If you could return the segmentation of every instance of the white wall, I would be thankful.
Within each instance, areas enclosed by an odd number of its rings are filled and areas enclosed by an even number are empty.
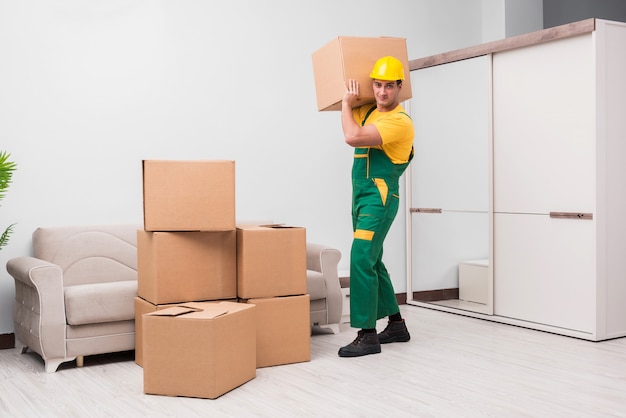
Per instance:
[[[483,23],[482,28],[482,42],[489,42],[505,38],[506,35],[505,4],[507,0],[482,0],[482,19]]]
[[[483,25],[482,38],[482,42],[488,42],[523,34],[543,29],[543,0],[482,0],[482,19]]]
[[[14,181],[0,208],[0,229],[17,222],[10,244],[0,252],[0,334],[12,331],[13,282],[4,267],[9,258],[30,253],[30,236],[35,227],[68,224],[142,222],[141,159],[235,159],[238,219],[265,218],[307,228],[308,239],[337,246],[344,254],[340,267],[347,270],[351,237],[350,201],[352,149],[343,143],[338,112],[317,112],[311,64],[311,53],[338,35],[406,37],[410,59],[481,43],[481,0],[398,0],[381,7],[379,1],[367,0],[296,2],[290,0],[213,2],[198,0],[92,0],[22,1],[0,0],[0,149],[10,152],[18,167]],[[400,214],[385,247],[385,258],[398,292],[405,292],[404,216]]]
[[[505,32],[507,38],[543,29],[543,0],[505,0]]]

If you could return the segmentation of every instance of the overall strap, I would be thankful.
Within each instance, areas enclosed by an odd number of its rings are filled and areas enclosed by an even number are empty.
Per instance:
[[[374,105],[373,107],[369,109],[364,118],[362,122],[361,121],[361,126],[365,126],[364,125],[366,121],[370,115],[377,107],[377,105]]]

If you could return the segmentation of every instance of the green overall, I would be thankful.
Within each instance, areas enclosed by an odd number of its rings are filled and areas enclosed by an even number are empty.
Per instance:
[[[350,310],[351,326],[355,328],[370,329],[375,328],[377,319],[397,313],[399,309],[391,280],[382,259],[383,253],[383,242],[399,209],[399,179],[413,157],[412,150],[408,162],[394,165],[382,150],[374,148],[355,148],[352,175],[353,190],[352,213],[354,236],[351,250],[350,267]],[[370,110],[361,124],[363,126],[371,111]]]

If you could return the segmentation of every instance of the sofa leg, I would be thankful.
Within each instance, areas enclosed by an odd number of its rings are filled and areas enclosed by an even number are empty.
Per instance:
[[[77,356],[76,359],[76,363],[77,367],[83,367],[84,365],[84,356]]]
[[[56,372],[59,366],[64,362],[71,360],[72,359],[61,358],[63,359],[49,359],[45,360],[45,369],[46,373],[52,373]]]

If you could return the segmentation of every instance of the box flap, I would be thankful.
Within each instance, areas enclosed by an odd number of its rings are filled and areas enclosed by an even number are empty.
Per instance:
[[[203,309],[191,306],[182,305],[159,310],[146,315],[175,317],[185,315],[189,315],[189,317],[200,318],[213,319],[228,313],[230,311],[225,307],[216,305],[216,306]]]
[[[198,311],[198,309],[192,307],[182,306],[176,306],[168,308],[149,313],[146,315],[159,316],[169,316],[173,317],[182,315]]]
[[[268,224],[264,225],[259,225],[259,227],[268,228],[279,229],[283,228],[287,229],[292,228],[299,228],[301,227],[292,226],[284,224]]]
[[[243,224],[238,224],[237,227],[238,230],[253,231],[253,230],[276,229],[302,229],[305,227],[299,226],[288,225],[283,223],[273,223],[271,224],[256,224],[252,225],[252,224],[247,225]]]
[[[221,316],[228,314],[229,310],[223,307],[214,307],[216,308],[211,308],[191,313],[190,313],[189,317],[197,318],[210,319],[214,319]]]

